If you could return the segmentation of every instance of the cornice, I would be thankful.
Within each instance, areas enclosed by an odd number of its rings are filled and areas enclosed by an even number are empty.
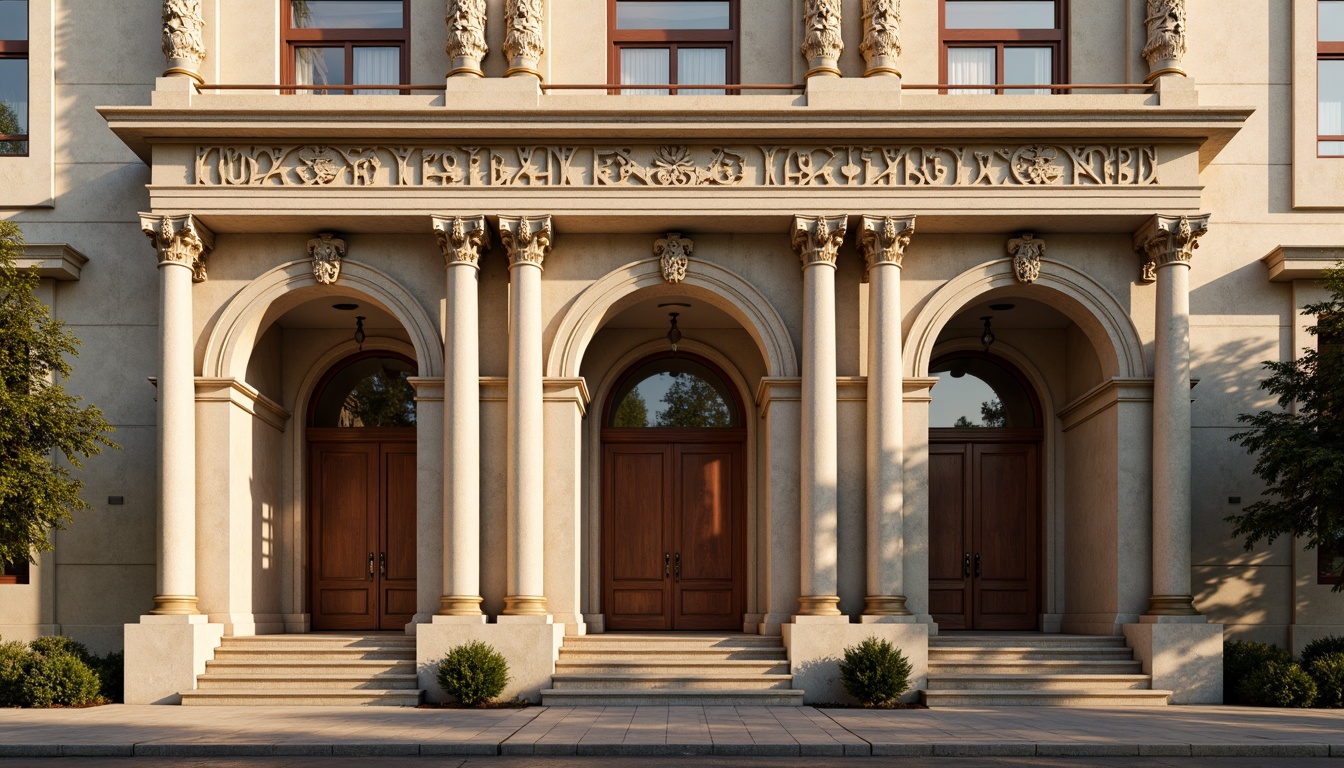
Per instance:
[[[1268,273],[1268,279],[1273,282],[1290,282],[1301,279],[1321,279],[1325,269],[1334,267],[1344,259],[1344,246],[1285,246],[1281,245],[1262,258]]]
[[[54,279],[58,281],[79,281],[82,268],[90,260],[83,254],[65,243],[49,244],[40,244],[30,243],[25,245],[23,255],[16,259],[16,265],[22,269],[35,269],[40,277]]]

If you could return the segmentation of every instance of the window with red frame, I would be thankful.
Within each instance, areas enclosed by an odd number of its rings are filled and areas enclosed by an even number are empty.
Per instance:
[[[282,75],[285,84],[346,86],[363,85],[401,85],[409,81],[409,24],[407,0],[281,0],[285,52]],[[340,89],[319,89],[298,91],[322,94],[397,94],[396,88]]]
[[[1047,85],[1065,82],[1067,0],[942,0],[940,7],[940,25],[942,38],[941,81],[949,84],[987,87],[948,89],[952,94],[1050,94],[1050,88],[1002,88],[1003,85]]]
[[[26,562],[18,564],[10,565],[0,570],[0,584],[30,584],[30,564]]]
[[[722,85],[738,83],[738,0],[609,0],[610,81],[626,85]],[[670,88],[626,89],[620,92],[632,95],[723,95],[724,88]]]
[[[1318,5],[1317,83],[1318,87],[1318,156],[1344,157],[1344,0],[1319,0]]]
[[[26,155],[28,151],[29,52],[28,31],[28,0],[0,0],[0,155]]]

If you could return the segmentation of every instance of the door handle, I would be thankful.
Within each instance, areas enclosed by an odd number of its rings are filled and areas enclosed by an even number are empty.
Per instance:
[[[374,577],[374,553],[370,552],[368,555],[368,579],[373,581]]]
[[[975,557],[975,564],[974,569],[975,575],[978,579],[981,575],[982,571],[982,567],[981,554],[976,552]]]
[[[379,553],[379,575],[386,576],[387,572],[387,562],[386,553]]]
[[[971,553],[964,553],[963,577],[968,578],[971,576]]]
[[[680,581],[679,580],[681,575],[681,553],[677,552],[675,556],[675,572],[676,580]]]
[[[665,552],[664,559],[664,564],[665,578],[671,576],[671,570],[670,561],[671,557],[670,553]]]

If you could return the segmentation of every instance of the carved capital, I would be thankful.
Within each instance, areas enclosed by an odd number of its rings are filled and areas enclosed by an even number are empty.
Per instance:
[[[905,248],[909,245],[915,229],[915,215],[898,217],[892,216],[881,217],[863,216],[860,223],[858,242],[865,256],[865,267],[864,282],[868,281],[868,271],[875,266],[885,264],[893,264],[898,267],[902,265]]]
[[[193,78],[199,83],[204,82],[198,71],[207,54],[204,42],[205,23],[202,12],[201,0],[163,0],[162,13],[162,51],[168,63],[165,75],[183,75]]]
[[[543,267],[545,257],[550,252],[553,238],[551,216],[501,216],[499,218],[499,237],[508,254],[510,268],[524,264],[533,264],[539,268]]]
[[[160,265],[173,264],[185,266],[191,269],[194,283],[206,281],[205,261],[214,244],[213,234],[189,214],[164,215],[140,213],[142,230],[150,239],[157,253]]]
[[[1134,248],[1144,260],[1144,271],[1145,283],[1156,279],[1156,271],[1162,267],[1174,264],[1189,264],[1195,251],[1199,246],[1199,239],[1207,232],[1210,215],[1206,214],[1191,217],[1183,216],[1178,217],[1159,214],[1149,220],[1134,236]],[[1152,279],[1146,279],[1150,274]]]
[[[487,19],[486,0],[448,0],[446,14],[447,36],[446,50],[453,66],[448,76],[462,75],[484,77],[480,64],[489,51],[485,36]]]
[[[490,228],[484,216],[468,217],[447,217],[433,216],[432,226],[447,265],[465,264],[479,269],[479,260],[491,247]]]
[[[540,78],[540,74],[536,69],[537,63],[544,52],[544,15],[543,0],[506,0],[506,28],[503,46],[504,52],[509,61],[509,69],[505,76],[520,75],[530,75]]]
[[[841,0],[804,0],[804,37],[801,51],[809,66],[808,77],[819,74],[839,76],[838,60],[844,48],[841,30]]]
[[[1020,237],[1010,239],[1007,244],[1007,251],[1012,259],[1016,278],[1021,283],[1030,285],[1039,279],[1041,270],[1041,259],[1044,254],[1046,245],[1045,241],[1036,239],[1032,233],[1025,233]]]
[[[899,76],[896,64],[901,51],[900,34],[900,0],[863,0],[863,39],[860,49],[866,63],[865,76],[888,74]]]
[[[1187,49],[1186,0],[1148,0],[1145,21],[1148,37],[1142,55],[1150,67],[1149,83],[1164,74],[1178,74],[1184,76],[1182,61]]]
[[[689,259],[694,247],[694,241],[682,237],[680,233],[668,233],[666,237],[656,240],[654,244],[654,255],[659,257],[663,277],[666,282],[673,284],[679,283],[685,279],[689,264]]]
[[[307,242],[307,251],[312,259],[313,273],[317,283],[329,285],[336,283],[339,277],[342,260],[346,252],[346,242],[330,233],[322,233]]]
[[[847,216],[842,214],[833,216],[795,216],[791,236],[793,248],[799,254],[804,269],[816,265],[828,265],[834,267],[847,229]]]

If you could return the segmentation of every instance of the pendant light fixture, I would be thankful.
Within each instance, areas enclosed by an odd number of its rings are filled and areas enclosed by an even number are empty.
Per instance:
[[[991,328],[991,316],[984,316],[980,318],[984,322],[983,331],[980,339],[986,353],[996,338]]]
[[[359,347],[359,351],[362,351],[362,345],[367,337],[363,325],[363,321],[367,318],[364,316],[357,316],[356,319],[357,322],[355,331],[353,337]]]
[[[675,355],[678,350],[678,344],[682,337],[682,334],[677,325],[678,312],[669,312],[670,324],[670,328],[667,334],[667,338],[670,342],[672,355]]]

